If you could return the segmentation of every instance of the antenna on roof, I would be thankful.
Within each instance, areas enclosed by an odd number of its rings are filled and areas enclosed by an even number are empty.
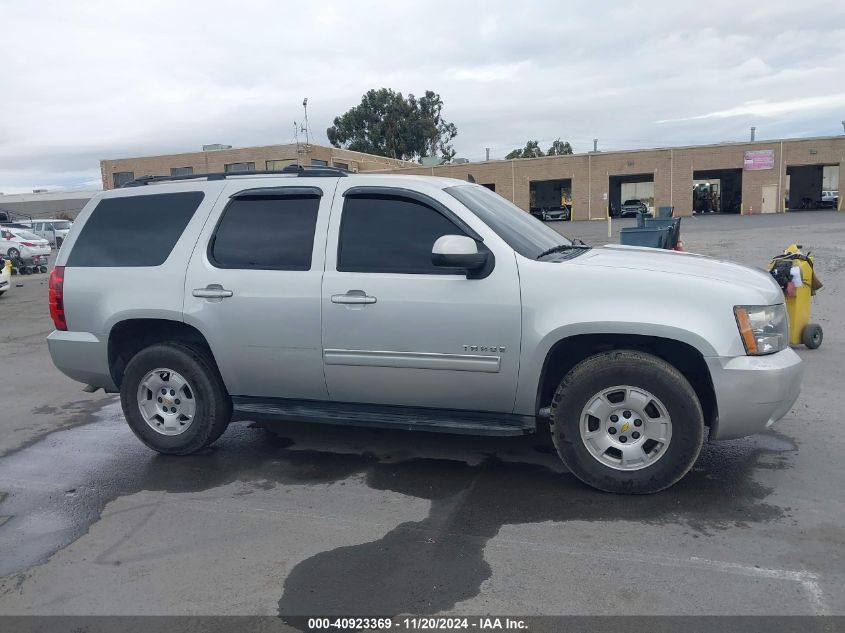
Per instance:
[[[303,100],[302,104],[304,111],[304,122],[302,130],[306,136],[306,145],[310,145],[309,131],[308,124],[307,105],[308,99],[307,97]]]

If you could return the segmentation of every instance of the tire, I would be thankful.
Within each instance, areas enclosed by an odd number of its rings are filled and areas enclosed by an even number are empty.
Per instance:
[[[634,494],[651,494],[672,486],[690,470],[698,457],[704,437],[704,419],[701,405],[691,385],[675,367],[651,354],[632,350],[618,350],[594,355],[577,364],[563,379],[553,398],[551,414],[553,443],[561,459],[574,475],[589,486],[608,492]],[[602,418],[594,417],[590,413],[600,413]],[[609,446],[602,452],[603,443]],[[618,401],[621,393],[625,400]]]
[[[822,344],[823,338],[823,332],[820,324],[810,323],[803,329],[801,337],[802,339],[802,343],[809,349],[817,349]]]
[[[10,259],[14,261],[20,257],[20,252],[19,250],[14,248],[10,248],[7,253]]]
[[[217,440],[227,428],[232,416],[232,402],[218,371],[211,359],[203,352],[178,342],[168,342],[150,346],[137,353],[127,365],[120,388],[121,403],[127,423],[138,438],[150,448],[161,453],[173,455],[186,455],[197,452]],[[156,399],[161,386],[172,395],[183,379],[190,389],[179,392],[158,406],[151,397],[145,401],[148,413],[146,418],[141,406],[141,386],[145,379],[147,384],[156,385]],[[167,414],[167,421],[158,410],[167,402],[180,407],[174,415]],[[189,422],[182,422],[183,413],[188,413],[189,404],[193,407]],[[147,421],[151,410],[156,413],[161,422]],[[181,394],[183,402],[177,397]],[[168,370],[159,372],[153,370]]]

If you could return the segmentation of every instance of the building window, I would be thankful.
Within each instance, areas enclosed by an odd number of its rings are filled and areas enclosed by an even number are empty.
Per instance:
[[[114,188],[118,188],[131,181],[134,180],[134,172],[114,172],[113,175],[113,182]]]
[[[186,176],[193,175],[193,167],[177,167],[170,169],[170,176]]]
[[[333,166],[337,168],[349,171],[349,164],[347,163],[336,161],[332,161]]]
[[[324,160],[314,159],[312,157],[311,161],[311,165],[314,166],[327,166],[328,162]]]
[[[255,171],[255,162],[240,162],[236,163],[224,164],[224,171],[228,173],[229,172],[236,172]]]
[[[266,163],[266,167],[265,167],[267,171],[280,171],[289,166],[296,164],[296,160],[292,159],[285,159],[283,160],[267,160]]]

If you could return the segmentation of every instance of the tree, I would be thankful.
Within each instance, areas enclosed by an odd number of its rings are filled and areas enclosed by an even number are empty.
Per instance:
[[[573,155],[573,149],[568,141],[562,142],[559,138],[553,142],[551,146],[546,153],[548,156],[563,155]]]
[[[417,160],[427,156],[439,155],[450,161],[456,153],[450,142],[458,135],[456,126],[442,118],[443,101],[437,93],[426,91],[424,96],[418,99],[411,93],[406,99],[401,93],[385,88],[369,91],[363,95],[361,103],[333,120],[333,125],[327,129],[327,136],[333,146],[373,154],[407,160]]]
[[[529,140],[523,149],[515,149],[505,156],[506,159],[525,158],[535,158],[544,156],[543,152],[539,147],[538,141],[534,140]]]

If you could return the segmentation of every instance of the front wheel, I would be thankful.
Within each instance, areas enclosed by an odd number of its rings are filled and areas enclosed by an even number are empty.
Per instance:
[[[576,477],[591,486],[607,492],[641,494],[658,492],[676,483],[691,469],[700,451],[704,434],[703,412],[695,392],[683,375],[672,365],[650,354],[637,351],[620,350],[593,355],[580,363],[565,376],[555,394],[552,405],[552,437],[559,456]]]
[[[19,258],[20,256],[20,252],[18,249],[14,248],[10,248],[7,253],[9,257],[13,262]]]
[[[162,454],[186,455],[200,450],[218,439],[227,427],[232,415],[232,402],[215,365],[206,354],[179,342],[152,345],[138,352],[128,363],[121,384],[121,403],[125,417],[131,429],[144,444]]]

